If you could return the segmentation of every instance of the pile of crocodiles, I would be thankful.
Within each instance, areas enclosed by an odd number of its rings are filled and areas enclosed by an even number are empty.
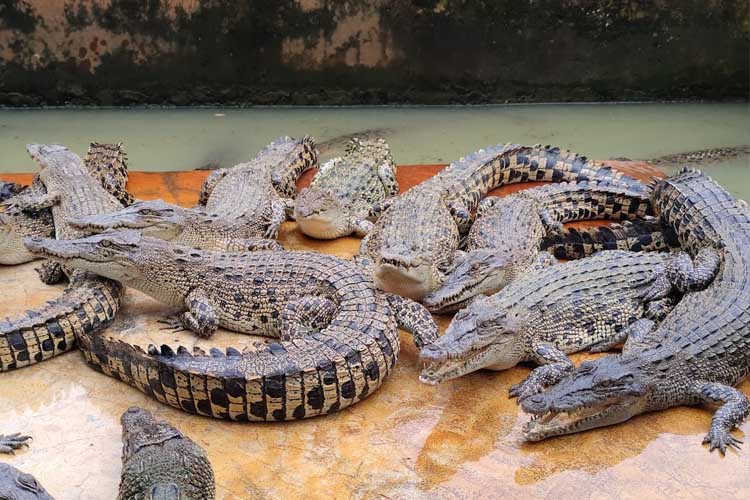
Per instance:
[[[750,374],[750,210],[700,171],[686,168],[673,176],[645,184],[603,163],[554,147],[497,144],[455,161],[433,177],[400,194],[389,144],[381,139],[352,139],[344,155],[320,166],[309,188],[297,193],[296,184],[306,170],[318,167],[318,153],[312,138],[274,140],[249,162],[212,172],[201,188],[199,205],[191,209],[156,200],[135,200],[127,191],[127,159],[121,145],[92,144],[85,160],[61,145],[28,145],[28,152],[41,168],[30,187],[0,183],[0,263],[10,265],[46,258],[38,272],[44,282],[70,281],[60,297],[19,317],[0,320],[0,372],[38,363],[77,347],[91,367],[175,408],[198,415],[242,421],[288,421],[323,415],[351,406],[376,391],[393,370],[400,351],[399,328],[411,333],[424,364],[420,381],[435,385],[480,369],[504,370],[527,360],[541,365],[509,392],[532,417],[522,432],[530,442],[621,422],[636,414],[677,405],[719,404],[705,442],[722,453],[740,443],[730,432],[750,413],[748,398],[732,387]],[[214,498],[213,474],[203,451],[178,431],[133,407],[123,414],[124,461],[120,498]],[[103,334],[118,314],[123,287],[132,287],[183,312],[163,319],[167,326],[209,339],[219,327],[276,339],[257,348],[197,349],[133,345]],[[352,235],[363,237],[358,255],[349,260],[321,253],[285,250],[277,239],[282,222],[291,218],[306,235],[324,240]],[[0,487],[24,490],[15,498],[51,498],[32,477],[7,466],[0,470]],[[486,195],[505,184],[547,180],[543,185],[500,198]],[[0,453],[11,453],[29,444],[28,435],[0,435]],[[567,354],[579,351],[604,352],[621,351],[575,366]],[[432,313],[456,313],[444,335],[440,337]],[[613,225],[568,229],[563,223],[598,219],[614,221]],[[172,476],[176,462],[185,470]]]

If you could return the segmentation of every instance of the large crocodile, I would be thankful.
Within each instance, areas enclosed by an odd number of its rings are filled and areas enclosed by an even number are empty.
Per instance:
[[[709,404],[721,406],[713,416],[710,430],[704,440],[710,450],[717,449],[723,454],[728,446],[738,446],[739,441],[729,433],[750,414],[750,403],[744,394],[732,387],[748,376],[750,368],[750,213],[747,204],[737,200],[712,180],[698,171],[684,170],[679,174],[656,183],[653,189],[652,204],[656,213],[675,230],[682,248],[694,255],[706,248],[712,248],[721,253],[723,260],[718,274],[708,289],[687,295],[656,329],[645,336],[644,342],[622,354],[586,362],[547,391],[525,399],[522,403],[523,410],[535,416],[523,430],[526,440],[538,440],[622,422],[637,414],[682,405]]]
[[[399,189],[396,179],[396,167],[388,145],[383,139],[371,140],[362,140],[354,138],[348,145],[344,156],[335,158],[323,164],[313,179],[310,186],[301,190],[295,202],[294,217],[300,230],[306,235],[321,239],[334,239],[354,233],[359,236],[365,236],[374,224],[368,220],[373,205],[397,194]]]
[[[69,222],[79,229],[89,232],[123,229],[139,229],[152,236],[200,248],[233,251],[280,249],[280,244],[275,240],[281,224],[285,219],[287,209],[291,210],[296,181],[303,172],[317,164],[317,155],[313,140],[308,137],[298,140],[287,137],[275,140],[260,152],[252,161],[212,172],[201,188],[200,206],[192,209],[166,203],[161,200],[141,201],[115,213],[73,219]]]
[[[15,500],[55,500],[32,475],[21,471],[5,463],[0,463],[0,499]]]
[[[434,343],[422,349],[421,357],[427,363],[420,378],[423,382],[433,384],[483,368],[504,370],[526,360],[545,365],[535,370],[523,383],[511,388],[511,395],[523,400],[574,368],[566,354],[587,349],[595,352],[604,351],[624,341],[626,346],[651,328],[655,320],[661,319],[673,302],[673,289],[683,292],[702,288],[713,279],[719,264],[719,255],[707,250],[696,258],[695,268],[685,254],[615,251],[603,251],[589,258],[552,266],[537,274],[526,274],[492,296],[478,298],[454,317],[445,334]]]
[[[151,500],[213,500],[215,496],[215,483],[213,470],[204,450],[189,438],[167,422],[155,419],[146,409],[131,407],[121,415],[123,450],[122,459],[123,467],[119,489],[118,500],[146,499]]]
[[[79,344],[88,362],[108,375],[113,376],[166,403],[189,412],[236,420],[288,420],[315,416],[344,408],[371,394],[391,372],[400,350],[397,324],[415,335],[418,347],[435,340],[438,329],[428,312],[421,305],[379,292],[363,270],[351,262],[329,255],[305,252],[262,252],[248,253],[212,252],[176,245],[132,231],[99,234],[76,240],[27,239],[31,251],[69,265],[116,279],[170,305],[186,308],[181,324],[202,335],[209,335],[219,326],[243,332],[260,333],[283,339],[257,351],[213,350],[210,355],[200,352],[191,355],[183,346],[174,351],[169,347],[143,349],[99,335],[79,335]]]
[[[73,348],[76,335],[98,332],[111,323],[118,309],[121,286],[116,282],[80,271],[69,271],[70,284],[60,297],[35,310],[30,310],[20,317],[0,320],[0,371],[6,371],[37,363]],[[62,145],[29,145],[26,150],[40,165],[39,181],[45,186],[47,192],[31,191],[24,192],[13,198],[13,203],[21,210],[33,211],[51,208],[57,239],[75,238],[83,234],[67,223],[67,218],[114,211],[122,207],[120,201],[103,187],[99,180],[91,175],[80,158]]]
[[[623,220],[643,217],[651,214],[648,196],[644,193],[645,185],[631,183],[623,186],[606,182],[592,182],[585,181],[547,185],[522,191],[502,198],[486,197],[480,204],[477,218],[468,234],[465,252],[457,251],[452,268],[448,273],[442,286],[424,297],[423,302],[430,311],[443,313],[458,310],[479,295],[492,295],[521,275],[538,270],[556,261],[551,254],[540,250],[541,241],[546,234],[562,231],[562,223],[587,219],[606,219]]]
[[[459,248],[461,234],[467,231],[471,222],[471,215],[484,195],[500,185],[528,181],[570,181],[611,179],[627,186],[630,181],[635,188],[639,182],[600,164],[589,161],[584,157],[557,148],[508,144],[491,147],[454,162],[430,179],[381,205],[373,212],[380,215],[374,227],[362,242],[358,259],[370,267],[376,284],[383,290],[419,300],[442,284]]]

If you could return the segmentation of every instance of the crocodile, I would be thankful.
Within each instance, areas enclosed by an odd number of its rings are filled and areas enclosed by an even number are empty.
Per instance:
[[[555,262],[555,258],[549,253],[540,250],[541,241],[547,233],[560,233],[564,222],[588,219],[606,219],[623,220],[644,217],[651,214],[650,204],[643,185],[620,186],[608,183],[583,181],[547,185],[522,191],[505,197],[487,197],[480,203],[477,218],[467,235],[465,252],[458,251],[442,286],[424,297],[423,302],[430,311],[440,313],[451,312],[466,306],[468,302],[481,295],[491,295],[525,273],[533,273]]]
[[[738,146],[711,148],[693,151],[665,155],[649,159],[645,161],[651,164],[659,166],[670,165],[681,166],[687,163],[708,163],[725,161],[734,159],[743,156],[750,155],[750,145],[740,145]],[[630,161],[627,157],[620,160]]]
[[[0,181],[0,202],[19,194],[25,187],[17,183],[10,182]]]
[[[372,222],[367,220],[374,204],[398,194],[399,188],[396,179],[396,168],[388,144],[383,140],[362,140],[354,138],[348,145],[344,156],[332,159],[322,165],[312,181],[310,186],[301,190],[295,202],[294,217],[300,230],[306,235],[320,239],[333,239],[350,235],[365,236],[373,226]]]
[[[60,297],[37,309],[28,311],[19,317],[0,319],[0,372],[10,370],[37,363],[69,350],[75,345],[75,335],[98,332],[112,322],[119,307],[119,300],[122,287],[117,282],[87,273],[64,268],[71,282]],[[23,192],[13,198],[13,204],[23,211],[34,211],[51,209],[57,239],[75,238],[84,234],[68,224],[67,218],[119,210],[122,206],[120,201],[102,186],[98,179],[91,175],[80,158],[62,145],[27,145],[27,151],[40,165],[39,181],[45,186],[47,192],[31,191]]]
[[[0,499],[17,500],[55,500],[36,479],[35,477],[30,474],[21,471],[6,463],[0,463]]]
[[[357,261],[369,268],[378,287],[388,292],[419,300],[442,284],[459,248],[461,235],[466,233],[472,220],[471,216],[483,196],[493,189],[505,184],[529,181],[571,181],[611,179],[636,189],[641,184],[636,180],[614,171],[610,168],[559,148],[506,144],[488,148],[456,161],[431,178],[399,196],[381,202],[372,210],[377,219],[374,227],[362,241]]]
[[[215,496],[215,482],[213,470],[204,450],[188,437],[167,422],[156,419],[148,410],[132,406],[121,415],[123,450],[122,459],[123,467],[119,489],[118,500],[146,499],[155,500],[213,500]]]
[[[706,289],[686,295],[666,318],[637,345],[623,353],[584,363],[546,391],[522,400],[522,409],[533,416],[524,429],[524,439],[533,441],[623,422],[638,414],[683,405],[709,404],[718,406],[703,442],[724,454],[728,447],[739,447],[739,441],[729,433],[750,414],[750,403],[745,395],[733,387],[748,376],[750,369],[750,255],[750,210],[745,202],[736,199],[719,185],[697,170],[685,169],[676,175],[656,182],[652,189],[652,207],[661,220],[674,229],[682,248],[692,256],[708,248],[721,253],[722,262],[717,276]]]
[[[456,314],[444,335],[421,351],[420,356],[426,364],[420,378],[423,383],[434,384],[483,368],[505,370],[527,360],[542,364],[525,381],[511,388],[510,394],[524,400],[574,368],[566,354],[588,349],[593,352],[605,351],[625,341],[627,346],[649,329],[668,312],[675,298],[673,291],[681,293],[702,288],[712,281],[719,265],[720,257],[716,252],[706,251],[697,256],[694,264],[685,253],[676,254],[620,251],[602,251],[591,257],[550,267],[536,275],[525,274],[491,297],[479,297]]]
[[[14,454],[14,451],[24,447],[28,447],[28,441],[32,439],[30,436],[22,435],[18,433],[7,435],[0,435],[0,453],[7,454]]]
[[[435,340],[438,330],[430,314],[419,304],[378,291],[365,272],[353,262],[320,253],[276,251],[238,253],[205,251],[178,245],[131,231],[102,233],[75,240],[28,239],[26,244],[34,253],[123,282],[167,304],[187,309],[180,318],[180,326],[207,337],[219,326],[237,331],[280,337],[280,341],[255,350],[241,352],[235,349],[190,352],[184,347],[149,346],[147,350],[100,335],[81,334],[78,343],[87,361],[99,370],[129,384],[160,401],[188,412],[235,420],[293,420],[324,414],[352,405],[376,390],[393,369],[400,349],[397,325],[413,334],[419,348]]]
[[[317,164],[317,155],[313,140],[308,137],[298,140],[287,137],[274,140],[251,161],[230,168],[213,171],[201,187],[199,207],[191,209],[169,204],[161,200],[139,201],[115,213],[94,215],[69,220],[71,225],[87,233],[124,229],[138,229],[151,236],[204,249],[234,251],[281,249],[281,245],[276,240],[281,223],[286,219],[286,211],[292,207],[296,181],[302,173]]]

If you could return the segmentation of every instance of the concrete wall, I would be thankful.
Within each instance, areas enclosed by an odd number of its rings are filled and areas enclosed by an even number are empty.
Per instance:
[[[748,99],[749,14],[748,0],[298,0],[0,0],[0,105],[107,104],[314,104],[455,103],[691,99]]]

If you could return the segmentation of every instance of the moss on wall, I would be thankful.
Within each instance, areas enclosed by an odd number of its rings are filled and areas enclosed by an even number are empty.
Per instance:
[[[105,105],[154,104],[319,104],[456,103],[748,98],[748,2],[744,0],[684,0],[677,2],[650,0],[341,0],[193,0],[177,1],[155,0],[0,0],[0,105],[100,104]]]

